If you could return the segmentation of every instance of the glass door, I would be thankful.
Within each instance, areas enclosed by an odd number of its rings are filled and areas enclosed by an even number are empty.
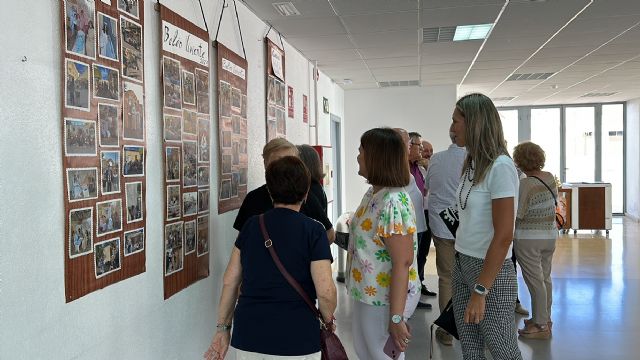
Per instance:
[[[518,109],[508,110],[499,110],[500,118],[501,118],[504,136],[507,143],[507,148],[510,154],[513,152],[513,148],[519,143],[518,138]]]
[[[624,213],[624,111],[624,104],[606,104],[602,106],[602,117],[601,168],[602,173],[601,180],[612,184],[612,213]]]
[[[561,179],[561,112],[559,107],[551,108],[532,108],[530,116],[531,140],[542,148],[545,152],[545,158],[546,158],[544,170],[552,173],[559,179]]]
[[[565,178],[565,182],[591,182],[595,181],[595,106],[574,106],[565,108],[565,130],[566,156],[565,169],[566,173]]]

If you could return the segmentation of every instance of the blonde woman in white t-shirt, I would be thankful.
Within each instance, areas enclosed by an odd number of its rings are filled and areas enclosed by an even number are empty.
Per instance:
[[[456,194],[460,220],[456,235],[456,257],[452,277],[453,282],[452,299],[464,359],[485,359],[484,350],[486,345],[495,360],[508,359],[522,359],[517,341],[514,311],[517,294],[517,283],[515,271],[511,260],[512,244],[519,183],[515,166],[507,151],[499,114],[491,100],[483,94],[468,94],[457,101],[452,117],[453,123],[451,127],[457,145],[466,147],[467,155],[463,168],[462,179]]]

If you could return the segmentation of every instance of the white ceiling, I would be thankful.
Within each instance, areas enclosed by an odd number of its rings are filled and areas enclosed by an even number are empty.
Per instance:
[[[377,88],[380,81],[419,80],[423,86],[443,84],[460,84],[461,93],[480,91],[494,97],[516,97],[510,101],[496,102],[500,106],[621,101],[640,97],[640,0],[550,0],[542,1],[520,0],[357,0],[290,0],[300,12],[299,16],[283,17],[276,12],[271,3],[285,0],[245,0],[246,4],[262,19],[271,25],[305,56],[318,62],[318,67],[346,90],[354,89]],[[444,42],[423,44],[421,38],[422,28],[497,22],[487,41]],[[512,73],[540,73],[557,73],[547,80],[505,81]],[[580,97],[591,92],[617,93],[606,97]],[[350,79],[353,83],[345,84],[343,79]]]

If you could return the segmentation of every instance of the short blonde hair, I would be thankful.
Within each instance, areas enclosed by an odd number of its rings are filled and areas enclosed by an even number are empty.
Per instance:
[[[546,158],[544,150],[538,145],[532,142],[528,141],[519,144],[514,148],[513,159],[516,165],[523,171],[529,171],[540,170],[544,167]]]
[[[262,155],[264,160],[268,161],[269,157],[274,153],[283,150],[290,150],[298,157],[298,150],[296,146],[284,138],[275,138],[270,141],[264,146]]]

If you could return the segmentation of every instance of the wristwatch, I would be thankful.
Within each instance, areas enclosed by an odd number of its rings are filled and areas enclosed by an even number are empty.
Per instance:
[[[476,283],[473,288],[474,292],[482,296],[486,296],[487,295],[489,291],[484,285],[477,283]]]
[[[391,319],[392,323],[397,324],[399,324],[403,319],[404,318],[400,315],[396,314],[394,315],[392,315]]]

